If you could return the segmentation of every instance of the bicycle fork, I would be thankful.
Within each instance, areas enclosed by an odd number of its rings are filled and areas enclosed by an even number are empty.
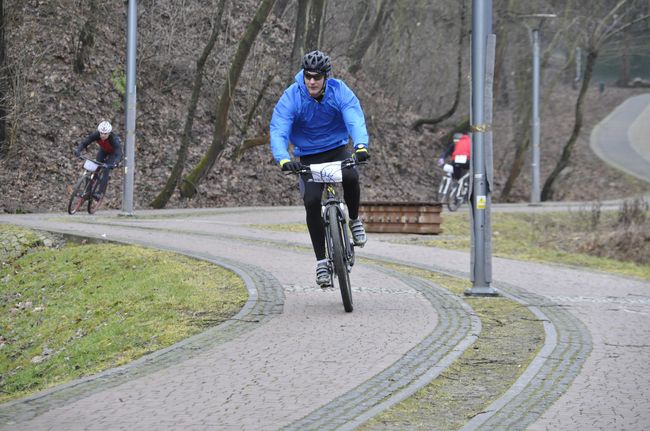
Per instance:
[[[333,270],[333,248],[332,243],[331,230],[329,227],[329,220],[327,216],[330,207],[333,206],[336,208],[338,222],[341,227],[341,232],[343,236],[343,243],[345,250],[345,260],[347,264],[347,271],[350,272],[355,261],[354,243],[351,240],[347,220],[347,214],[341,202],[335,201],[327,202],[323,207],[323,218],[325,225],[326,246],[327,248],[330,270]]]

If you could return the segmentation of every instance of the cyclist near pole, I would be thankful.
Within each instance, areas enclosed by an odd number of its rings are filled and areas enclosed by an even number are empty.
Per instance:
[[[99,149],[96,158],[97,161],[108,165],[108,169],[101,175],[101,180],[98,192],[92,197],[99,201],[106,191],[108,183],[110,170],[114,169],[121,160],[122,156],[122,147],[120,139],[116,133],[112,131],[112,125],[107,121],[101,121],[98,126],[96,131],[92,132],[75,147],[74,153],[78,158],[81,154],[81,152],[93,142],[97,142]]]
[[[470,136],[468,134],[458,133],[454,133],[452,140],[438,160],[438,165],[442,167],[445,162],[445,159],[451,155],[451,163],[454,169],[453,178],[458,181],[470,168],[471,140]]]
[[[323,52],[317,50],[304,54],[302,68],[295,76],[295,81],[285,91],[275,106],[270,125],[270,143],[273,156],[283,171],[297,172],[303,165],[340,161],[352,156],[346,148],[350,136],[354,145],[353,157],[362,162],[369,159],[368,147],[369,139],[363,111],[357,97],[343,81],[330,77],[331,69],[330,58]],[[321,214],[321,200],[324,184],[308,181],[308,175],[302,174],[299,179],[299,187],[306,211],[306,221],[317,261],[316,270],[316,282],[323,287],[330,283],[330,271],[326,260],[324,226]],[[356,168],[345,168],[343,172],[344,199],[349,211],[349,224],[354,244],[363,247],[367,239],[363,223],[358,214],[360,199],[359,175]],[[289,140],[294,146],[294,154],[299,160],[292,160],[288,150]]]

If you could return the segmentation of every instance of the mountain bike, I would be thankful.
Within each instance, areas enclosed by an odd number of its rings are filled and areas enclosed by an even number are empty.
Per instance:
[[[107,164],[91,159],[79,155],[80,159],[85,160],[83,167],[84,171],[76,182],[71,193],[68,204],[68,213],[73,216],[87,201],[87,210],[89,214],[94,214],[101,204],[103,199],[103,194],[97,199],[94,197],[98,192],[102,177],[108,166]]]
[[[330,271],[330,285],[333,286],[336,277],[341,294],[343,305],[346,312],[353,312],[353,304],[351,287],[349,275],[355,260],[354,244],[348,229],[348,214],[346,204],[337,193],[335,185],[342,182],[342,170],[353,167],[359,164],[355,159],[347,159],[342,161],[305,165],[297,174],[311,174],[311,181],[325,184],[324,197],[322,204],[322,214],[325,230],[326,254]]]

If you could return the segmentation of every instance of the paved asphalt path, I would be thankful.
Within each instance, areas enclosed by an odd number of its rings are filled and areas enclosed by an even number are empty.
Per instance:
[[[590,145],[594,152],[602,159],[616,168],[635,176],[650,183],[650,93],[631,97],[621,104],[592,130]]]
[[[355,312],[345,313],[336,290],[323,291],[314,284],[314,261],[307,234],[255,229],[255,224],[304,222],[303,209],[273,207],[199,210],[137,211],[137,217],[121,217],[115,212],[102,212],[95,216],[52,214],[30,215],[0,215],[0,222],[107,240],[139,244],[180,252],[223,265],[237,272],[245,281],[251,297],[242,311],[227,323],[128,365],[43,392],[32,397],[0,405],[0,430],[90,430],[123,429],[306,430],[351,429],[424,386],[481,336],[481,324],[466,303],[433,284],[382,268],[372,262],[402,262],[467,278],[469,254],[393,242],[394,236],[371,234],[369,244],[357,253],[369,261],[356,263],[353,273]],[[493,287],[530,308],[544,323],[546,334],[544,347],[513,387],[465,426],[464,430],[648,430],[650,425],[650,282],[572,268],[493,258]],[[601,123],[592,134],[592,149],[613,165],[650,182],[650,94],[629,99]],[[494,211],[547,211],[566,207],[565,202],[532,208],[520,205],[494,206]],[[571,203],[571,207],[589,207],[584,203]]]

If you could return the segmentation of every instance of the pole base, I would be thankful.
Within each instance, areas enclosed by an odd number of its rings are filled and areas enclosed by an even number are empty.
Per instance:
[[[122,211],[117,215],[120,217],[132,217],[136,215],[132,212]]]
[[[495,289],[489,286],[481,287],[474,286],[474,287],[465,290],[464,293],[467,296],[494,297],[500,296],[499,292]]]

